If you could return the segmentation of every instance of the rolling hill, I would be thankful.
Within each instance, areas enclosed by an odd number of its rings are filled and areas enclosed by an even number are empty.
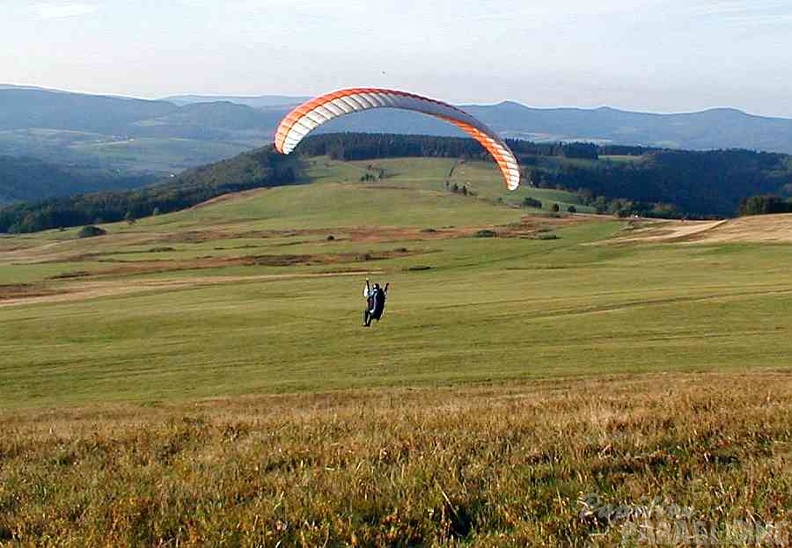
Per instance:
[[[32,157],[0,156],[0,203],[40,200],[44,197],[59,197],[82,193],[127,189],[153,183],[159,178],[155,175],[122,173],[111,169],[103,169],[95,165],[67,164],[53,164]]]
[[[221,101],[201,102],[208,97],[187,96],[166,100],[145,100],[0,85],[0,153],[7,167],[14,162],[11,157],[24,157],[4,172],[0,202],[38,199],[85,191],[131,187],[170,177],[186,169],[216,162],[269,142],[276,125],[296,97],[223,97]],[[586,140],[602,144],[620,143],[694,149],[724,149],[741,148],[768,151],[792,151],[792,120],[756,117],[735,110],[716,109],[699,113],[666,115],[625,112],[613,109],[533,109],[514,103],[506,102],[490,106],[471,105],[464,107],[505,136],[549,142]],[[671,152],[653,155],[654,165],[661,165],[660,159],[673,160],[662,165],[667,171],[651,181],[634,181],[636,172],[616,165],[609,174],[621,178],[602,184],[603,172],[593,181],[572,172],[572,164],[540,167],[533,172],[545,176],[544,186],[588,189],[595,194],[652,203],[667,202],[693,215],[733,215],[741,198],[760,193],[780,193],[789,183],[783,161],[771,160],[776,178],[754,177],[755,168],[744,169],[739,166],[723,176],[728,191],[712,193],[712,181],[703,181],[704,191],[679,187],[679,174],[700,170],[701,166],[678,165]],[[414,113],[385,109],[350,115],[326,124],[317,133],[361,131],[413,134],[460,135],[454,126]],[[713,168],[717,173],[735,166],[730,159]],[[62,174],[80,175],[79,181]]]
[[[304,97],[262,96],[258,97],[210,96],[178,96],[161,100],[148,100],[89,95],[32,88],[5,86],[0,88],[0,153],[38,156],[45,160],[57,157],[63,132],[82,133],[95,143],[114,143],[123,151],[125,138],[152,139],[187,139],[199,149],[209,143],[240,147],[237,152],[269,142],[279,118]],[[628,112],[606,107],[595,109],[563,108],[536,109],[509,101],[493,105],[467,105],[463,107],[505,136],[536,141],[584,141],[700,150],[732,148],[792,153],[792,119],[754,116],[732,109],[713,109],[702,112],[681,114],[659,114]],[[455,127],[414,113],[380,110],[352,115],[328,124],[322,131],[363,131],[409,134],[457,135]],[[71,153],[90,156],[91,149],[75,145],[68,148]],[[138,168],[146,169],[146,154],[138,154]],[[174,165],[185,165],[184,157],[174,153]]]
[[[657,242],[651,236],[699,223],[655,220],[651,226],[601,216],[552,214],[492,200],[503,190],[493,165],[439,158],[376,159],[386,178],[361,181],[373,160],[342,162],[316,156],[305,160],[303,184],[233,193],[180,212],[102,226],[107,235],[80,239],[76,228],[0,238],[0,481],[0,543],[37,545],[49,538],[68,545],[372,545],[565,546],[655,544],[789,544],[792,395],[789,356],[792,349],[792,284],[788,271],[789,245],[742,240]],[[383,321],[368,330],[359,326],[364,278],[392,283]],[[467,181],[474,192],[462,196],[443,187],[452,167],[457,181]],[[740,233],[768,228],[751,220],[734,227]]]
[[[735,215],[742,200],[755,195],[788,193],[792,180],[792,159],[787,155],[739,150],[701,152],[648,149],[641,147],[598,147],[590,144],[544,145],[515,141],[512,145],[525,171],[523,186],[515,192],[508,192],[500,185],[497,193],[488,193],[487,199],[518,207],[551,207],[629,216],[712,218]],[[229,192],[303,182],[312,178],[304,169],[317,159],[370,161],[370,169],[356,175],[360,180],[389,178],[391,174],[382,166],[400,158],[420,165],[422,159],[447,158],[451,165],[441,178],[445,189],[466,195],[472,191],[470,179],[461,175],[476,172],[480,164],[492,170],[488,177],[499,180],[494,164],[488,154],[473,140],[446,137],[343,133],[310,136],[297,154],[284,156],[275,152],[271,146],[247,152],[223,161],[186,170],[145,188],[46,198],[26,203],[15,203],[0,207],[0,232],[26,232],[85,224],[97,219],[116,221],[183,209]],[[54,168],[50,175],[39,170],[38,180],[32,165],[20,164],[34,173],[30,190],[60,173]],[[575,198],[548,198],[556,191]],[[537,198],[531,183],[543,191],[543,197]],[[44,186],[43,191],[57,191]]]
[[[178,105],[172,102],[89,95],[49,90],[8,87],[0,90],[0,155],[31,156],[50,163],[81,163],[119,170],[127,174],[157,174],[161,176],[226,158],[267,142],[273,125],[277,123],[279,112],[270,113],[246,106],[224,102]]]
[[[651,240],[626,242],[621,237],[644,237],[696,223],[668,222],[646,226],[602,216],[558,215],[496,202],[501,184],[493,167],[474,163],[459,168],[458,180],[468,180],[475,195],[453,194],[443,184],[454,159],[388,160],[380,164],[390,176],[380,181],[360,182],[369,162],[336,162],[318,157],[307,162],[303,184],[247,191],[175,213],[104,225],[107,235],[80,240],[77,228],[0,239],[0,315],[8,333],[0,362],[0,385],[7,396],[3,405],[49,405],[56,402],[173,400],[263,392],[318,390],[442,382],[529,379],[671,371],[717,370],[787,366],[789,316],[772,312],[783,309],[790,296],[784,246],[742,244],[739,240],[656,244]],[[365,276],[393,282],[392,301],[381,326],[372,334],[383,356],[372,360],[369,339],[359,337],[359,283]],[[60,343],[57,355],[47,349]]]

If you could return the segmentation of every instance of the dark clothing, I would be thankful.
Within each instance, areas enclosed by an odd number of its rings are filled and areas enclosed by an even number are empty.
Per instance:
[[[383,290],[379,289],[375,289],[370,299],[370,307],[369,307],[371,318],[378,320],[380,319],[384,310],[386,296]]]
[[[367,301],[366,308],[364,312],[363,320],[366,327],[370,326],[372,320],[380,320],[384,311],[385,303],[387,296],[387,292],[389,284],[386,284],[384,289],[377,284],[371,289],[367,279],[364,291],[364,295]]]

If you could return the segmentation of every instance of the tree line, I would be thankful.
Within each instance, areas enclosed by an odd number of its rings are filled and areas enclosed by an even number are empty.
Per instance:
[[[746,198],[741,201],[739,212],[741,216],[786,213],[792,213],[792,199],[783,197],[776,195],[758,195]]]
[[[598,196],[638,203],[644,210],[634,213],[647,214],[645,210],[648,205],[654,210],[660,207],[666,211],[671,207],[675,214],[692,217],[731,216],[737,213],[742,200],[749,195],[783,192],[792,181],[792,171],[788,155],[739,150],[704,151],[649,150],[633,161],[612,161],[601,155],[597,162],[579,163],[559,162],[549,158],[538,158],[532,174],[537,185],[578,191],[587,196]]]
[[[311,135],[302,141],[298,150],[302,156],[327,156],[334,160],[349,161],[396,157],[441,157],[482,159],[489,158],[488,154],[478,142],[469,138],[443,137],[415,135],[348,133]]]
[[[792,187],[792,157],[782,154],[742,150],[688,151],[587,143],[536,143],[518,140],[507,140],[524,170],[524,178],[539,187],[553,188],[576,192],[584,203],[603,213],[665,217],[718,217],[779,211],[788,206],[784,197]],[[295,155],[281,156],[269,146],[242,154],[234,158],[187,171],[164,182],[134,190],[98,192],[8,205],[0,208],[0,232],[14,233],[132,219],[184,209],[223,194],[254,188],[294,183],[301,176],[299,157],[326,156],[338,160],[364,160],[391,157],[441,157],[490,160],[489,155],[479,143],[467,138],[381,134],[344,133],[312,135],[303,141]],[[369,179],[385,176],[372,171]]]
[[[79,189],[83,192],[117,189],[127,189],[155,183],[159,177],[150,174],[140,173],[122,173],[115,170],[90,164],[46,162],[40,159],[31,157],[0,155],[0,203],[18,201],[35,200],[44,195],[68,195]]]
[[[16,203],[0,208],[0,232],[13,233],[31,232],[54,228],[136,219],[160,213],[167,213],[187,208],[220,195],[254,188],[276,186],[294,183],[297,175],[294,159],[280,155],[269,147],[242,154],[231,159],[186,171],[165,182],[150,186],[126,191],[107,191],[52,198],[33,202]]]
[[[759,194],[785,194],[792,189],[792,159],[789,155],[737,149],[702,151],[662,149],[639,146],[585,143],[540,143],[507,139],[507,143],[515,154],[524,170],[524,178],[539,187],[560,189],[578,193],[584,203],[602,212],[625,216],[635,214],[647,216],[704,218],[732,216],[739,213],[742,201],[747,197]],[[443,157],[490,160],[489,154],[473,139],[410,135],[344,133],[309,136],[300,144],[300,153],[308,156],[325,155],[338,160],[363,160],[390,157]]]

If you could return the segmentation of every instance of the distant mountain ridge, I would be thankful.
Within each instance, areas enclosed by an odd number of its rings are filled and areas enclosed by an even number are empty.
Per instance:
[[[118,188],[119,183],[137,184],[174,175],[186,169],[212,163],[270,143],[279,121],[289,110],[307,98],[269,95],[252,97],[187,95],[154,100],[104,95],[93,95],[32,87],[0,84],[0,153],[7,167],[0,202],[68,193],[72,179],[75,183],[74,192],[103,188],[100,179],[72,177],[74,173],[106,176],[108,188]],[[792,154],[792,119],[753,116],[737,110],[722,108],[684,114],[660,114],[629,112],[607,107],[592,109],[568,108],[533,108],[509,101],[493,105],[461,105],[465,109],[505,137],[540,142],[584,142],[695,150],[742,149]],[[348,132],[458,136],[464,136],[454,125],[418,113],[389,109],[378,109],[341,117],[318,128],[317,133]],[[57,169],[59,184],[54,186],[40,176],[48,172],[43,165]],[[13,158],[26,158],[15,163]]]
[[[119,136],[194,139],[198,141],[237,143],[250,148],[263,145],[270,140],[278,122],[289,110],[307,98],[275,95],[249,97],[227,96],[182,95],[153,100],[83,94],[18,86],[0,85],[0,133],[34,128],[67,131],[80,131]],[[506,137],[542,142],[555,141],[579,141],[699,150],[737,148],[775,152],[792,153],[792,119],[756,116],[731,108],[717,108],[694,113],[664,114],[632,112],[606,107],[592,109],[570,108],[531,108],[515,102],[506,101],[495,105],[464,105],[460,106]],[[344,131],[452,136],[460,135],[457,129],[444,122],[414,113],[381,109],[345,116],[321,127],[322,132]],[[0,137],[0,153],[9,153],[4,147]]]
[[[506,102],[493,107],[465,106],[472,115],[480,116],[495,129],[510,137],[532,140],[570,141],[575,140],[696,150],[739,148],[772,152],[792,153],[792,120],[751,115],[736,109],[716,108],[698,112],[675,114],[662,114],[631,112],[605,107],[590,110],[571,108],[541,109],[531,108],[515,103]]]
[[[180,106],[196,103],[229,102],[256,108],[285,107],[299,104],[311,98],[307,96],[289,96],[273,95],[251,96],[223,96],[201,95],[178,95],[162,98],[162,100],[170,102]]]

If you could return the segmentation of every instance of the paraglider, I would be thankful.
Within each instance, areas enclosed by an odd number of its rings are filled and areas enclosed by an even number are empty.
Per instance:
[[[383,289],[378,283],[374,283],[373,288],[367,278],[365,284],[363,291],[363,295],[366,300],[366,306],[363,317],[363,326],[370,327],[372,320],[380,320],[384,311],[385,304],[389,287],[389,283],[385,284]]]
[[[282,119],[275,133],[274,144],[277,151],[284,154],[292,152],[302,139],[319,126],[337,117],[376,108],[393,108],[415,111],[441,119],[456,125],[475,139],[491,154],[498,166],[509,190],[514,190],[520,185],[520,175],[519,166],[515,156],[503,140],[484,124],[463,110],[446,103],[411,93],[401,91],[377,88],[350,88],[326,94],[310,100],[295,108]]]

